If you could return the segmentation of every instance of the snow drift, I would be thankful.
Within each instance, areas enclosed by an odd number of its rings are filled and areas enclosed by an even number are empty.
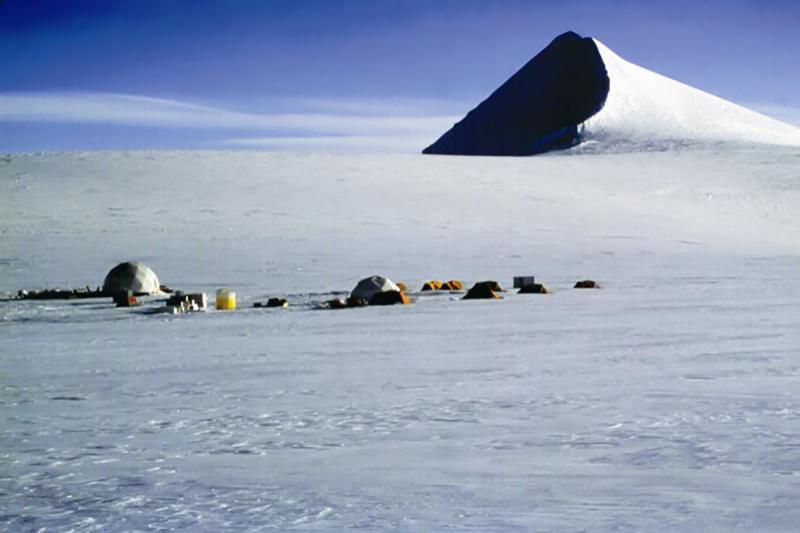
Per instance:
[[[796,128],[626,61],[599,41],[569,31],[559,36],[488,97],[423,152],[429,154],[474,155],[531,155],[575,146],[587,140],[608,149],[623,146],[635,149],[671,146],[675,144],[714,141],[748,142],[800,146],[800,130]]]

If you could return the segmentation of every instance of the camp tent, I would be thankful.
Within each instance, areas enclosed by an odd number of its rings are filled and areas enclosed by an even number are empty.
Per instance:
[[[442,282],[437,280],[429,280],[422,285],[421,291],[431,291],[440,290],[442,287]]]
[[[399,304],[406,305],[411,303],[409,296],[402,292],[396,291],[384,291],[375,293],[369,302],[370,307],[377,305],[382,306]]]
[[[464,297],[463,300],[482,299],[501,299],[501,297],[496,293],[503,290],[497,281],[483,281],[474,284]]]
[[[106,292],[115,292],[130,291],[135,295],[146,295],[155,294],[160,292],[160,285],[157,277],[153,270],[141,263],[137,262],[126,262],[117,265],[109,271],[103,283],[103,290]]]
[[[353,290],[350,295],[351,298],[358,298],[369,302],[376,293],[390,291],[394,291],[401,292],[399,287],[392,281],[390,279],[375,275],[371,277],[363,279],[359,282]]]

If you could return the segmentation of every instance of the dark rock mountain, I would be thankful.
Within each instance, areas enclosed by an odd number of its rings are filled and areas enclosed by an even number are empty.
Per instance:
[[[592,38],[584,38],[573,32],[568,32],[559,36],[474,109],[422,152],[426,154],[519,156],[537,154],[556,149],[568,148],[580,142],[579,125],[603,108],[609,89],[609,78],[603,61]]]

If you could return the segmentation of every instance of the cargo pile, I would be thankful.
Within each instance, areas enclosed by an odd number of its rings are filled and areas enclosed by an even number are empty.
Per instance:
[[[116,307],[126,308],[139,306],[156,301],[164,304],[160,307],[149,306],[144,312],[151,313],[181,314],[208,311],[208,300],[205,293],[187,293],[172,290],[160,284],[155,272],[144,264],[137,262],[125,262],[117,265],[107,274],[102,287],[93,290],[89,287],[65,290],[61,289],[19,290],[14,300],[40,300],[102,298],[111,298]],[[419,295],[464,292],[464,285],[460,280],[452,279],[444,282],[434,279],[424,282],[417,296],[409,294],[406,285],[377,274],[359,281],[346,298],[341,297],[319,302],[314,306],[321,309],[343,309],[376,306],[408,305],[414,302]],[[462,300],[501,300],[506,290],[495,279],[475,283],[463,296]],[[513,277],[513,287],[518,290],[518,294],[551,294],[550,290],[543,284],[537,283],[533,275]],[[221,288],[215,292],[215,309],[219,311],[235,311],[237,307],[237,294],[232,288]],[[255,301],[251,308],[287,309],[290,304],[287,298],[271,296],[267,301]],[[574,289],[600,289],[600,285],[594,280],[586,279],[575,282]],[[170,295],[166,300],[156,300],[148,297]]]

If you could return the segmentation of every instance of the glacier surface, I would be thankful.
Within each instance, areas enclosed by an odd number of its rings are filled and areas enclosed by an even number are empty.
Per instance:
[[[0,523],[5,530],[223,530],[576,531],[789,531],[800,522],[800,397],[800,151],[794,148],[726,145],[648,153],[596,154],[575,150],[531,159],[225,152],[122,152],[10,155],[0,159],[0,290],[10,293],[21,287],[97,285],[120,260],[142,260],[171,287],[210,292],[225,285],[237,290],[241,310],[173,317],[148,316],[103,302],[0,302]],[[417,288],[428,278],[495,279],[509,285],[513,275],[534,274],[554,291],[553,295],[507,295],[503,301],[464,302],[451,295],[422,296],[411,306],[318,312],[310,303],[349,290],[360,278],[378,273]],[[248,309],[253,300],[287,294],[289,310]],[[574,291],[570,285],[583,277],[598,279],[604,290]]]

